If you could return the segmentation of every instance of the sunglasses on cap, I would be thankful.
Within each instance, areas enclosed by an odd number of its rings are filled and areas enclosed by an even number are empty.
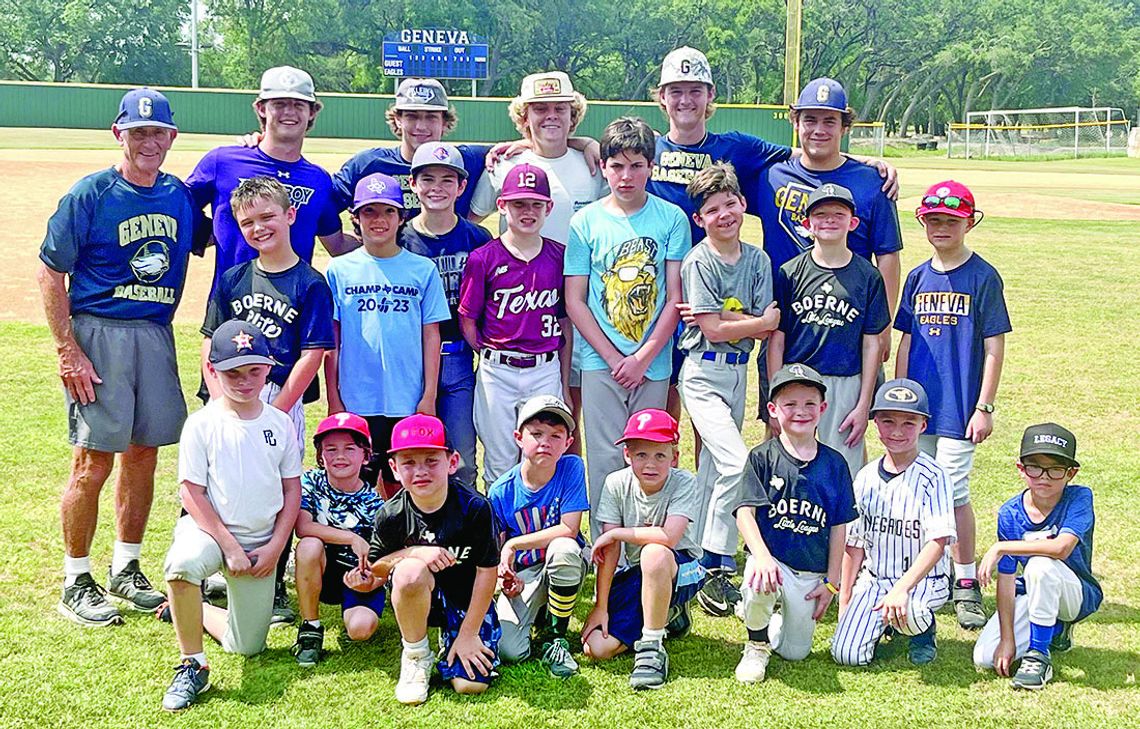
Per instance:
[[[970,203],[959,196],[947,195],[949,196],[928,195],[922,199],[922,207],[929,208],[943,207],[953,210],[957,210],[961,207],[970,207]]]

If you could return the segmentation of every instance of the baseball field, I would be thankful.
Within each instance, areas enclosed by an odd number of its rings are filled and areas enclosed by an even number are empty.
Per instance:
[[[670,644],[671,678],[661,691],[634,694],[629,688],[630,657],[592,666],[571,680],[550,679],[536,663],[506,668],[489,692],[473,699],[438,689],[423,707],[399,706],[391,693],[398,673],[399,636],[389,611],[372,641],[354,645],[343,637],[337,612],[325,607],[327,659],[315,669],[298,669],[289,651],[296,629],[274,628],[267,652],[252,659],[233,657],[208,643],[214,687],[201,704],[176,717],[158,708],[178,656],[172,629],[147,615],[131,614],[120,628],[80,628],[57,615],[63,556],[58,510],[70,452],[53,348],[43,317],[35,276],[45,221],[73,181],[117,160],[110,132],[1,129],[0,176],[7,191],[0,218],[8,252],[0,274],[0,555],[0,727],[106,726],[110,727],[199,726],[479,727],[966,726],[1140,726],[1140,513],[1135,488],[1140,475],[1140,259],[1136,243],[1140,212],[1140,159],[1033,162],[967,162],[936,157],[900,158],[904,273],[929,256],[922,230],[909,214],[925,186],[950,176],[970,185],[987,217],[967,241],[1003,273],[1014,332],[1009,334],[994,435],[980,447],[971,488],[978,518],[979,554],[993,541],[997,508],[1021,487],[1013,463],[1024,426],[1052,419],[1076,432],[1082,469],[1076,480],[1094,489],[1097,521],[1093,567],[1106,592],[1101,610],[1074,629],[1075,649],[1055,657],[1055,680],[1041,693],[1011,691],[1004,680],[974,670],[970,658],[975,635],[959,629],[950,611],[938,618],[939,657],[933,664],[917,669],[902,654],[866,669],[837,668],[826,651],[835,623],[834,607],[817,632],[812,656],[797,665],[774,658],[765,683],[742,687],[732,676],[745,634],[736,619],[710,619],[696,611],[693,634]],[[176,447],[162,450],[143,569],[157,580],[177,512]],[[181,366],[188,402],[197,382],[198,325],[213,263],[193,259],[188,287],[176,323]],[[206,149],[230,139],[187,135],[178,138],[165,169],[184,176]],[[306,155],[332,171],[367,142],[311,139]],[[111,561],[113,496],[108,487],[92,555],[99,571]],[[593,583],[587,583],[572,629],[586,616]],[[745,432],[748,443],[759,443],[762,430],[752,421]],[[745,239],[759,241],[759,224],[750,218]],[[681,458],[692,466],[691,448]]]

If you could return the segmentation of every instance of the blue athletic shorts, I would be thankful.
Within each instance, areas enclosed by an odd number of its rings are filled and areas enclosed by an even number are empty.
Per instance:
[[[684,351],[680,347],[680,338],[685,326],[683,322],[680,322],[670,341],[671,353],[671,373],[669,382],[672,387],[678,385],[681,368],[686,358]]]
[[[616,572],[609,595],[608,607],[609,619],[609,634],[631,647],[641,637],[644,621],[641,598],[642,576],[640,566],[630,566]],[[684,604],[693,599],[704,583],[707,575],[697,560],[688,554],[674,550],[678,568],[674,580],[670,607]]]
[[[440,628],[440,659],[436,665],[442,678],[449,681],[454,678],[461,678],[471,681],[489,684],[497,674],[493,669],[488,676],[468,674],[458,659],[452,664],[447,663],[447,654],[458,634],[467,609],[451,606],[442,591],[436,589],[433,594],[429,618],[429,626]],[[493,600],[480,627],[479,636],[485,646],[489,647],[494,653],[493,668],[497,668],[499,664],[498,645],[502,633]]]
[[[385,587],[366,593],[358,592],[346,586],[343,581],[344,575],[350,568],[345,564],[346,556],[340,545],[326,545],[326,564],[321,587],[320,602],[332,605],[340,605],[342,613],[353,607],[369,607],[378,617],[382,614],[386,600]]]

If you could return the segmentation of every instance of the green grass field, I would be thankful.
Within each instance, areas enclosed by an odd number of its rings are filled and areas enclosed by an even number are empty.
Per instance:
[[[693,635],[670,644],[671,680],[661,691],[635,695],[627,685],[631,658],[585,668],[568,682],[549,679],[535,664],[507,667],[489,692],[471,700],[437,687],[424,707],[401,707],[391,694],[398,671],[399,635],[389,612],[371,642],[353,645],[342,637],[336,611],[325,608],[327,659],[314,670],[299,670],[288,650],[296,634],[292,628],[271,631],[269,650],[252,660],[230,656],[208,641],[215,687],[202,704],[175,718],[158,707],[178,655],[171,627],[139,613],[117,628],[83,630],[54,612],[63,575],[57,504],[69,468],[65,418],[50,339],[36,308],[4,302],[10,314],[0,325],[0,475],[5,489],[0,514],[0,727],[96,725],[113,727],[466,726],[540,727],[901,726],[1140,726],[1140,558],[1140,526],[1134,489],[1140,470],[1140,368],[1137,364],[1140,312],[1135,232],[1140,200],[1140,161],[1123,159],[1049,162],[971,162],[922,157],[896,160],[903,174],[904,271],[927,258],[927,247],[908,211],[926,184],[949,174],[973,186],[988,217],[969,242],[1002,272],[1014,326],[998,401],[995,435],[979,449],[972,489],[979,526],[979,555],[993,540],[997,507],[1020,487],[1012,462],[1025,425],[1055,419],[1076,432],[1083,469],[1077,480],[1094,488],[1098,517],[1094,569],[1106,589],[1103,609],[1076,628],[1074,651],[1057,657],[1055,681],[1040,694],[1015,693],[1001,680],[971,667],[972,634],[958,629],[950,611],[939,615],[939,657],[933,665],[916,669],[901,656],[866,669],[838,668],[826,652],[835,622],[834,607],[817,631],[813,655],[797,665],[774,658],[765,684],[743,687],[732,678],[744,635],[739,621],[696,615]],[[177,510],[176,448],[162,450],[151,527],[143,552],[143,569],[157,579]],[[0,133],[0,171],[34,147],[106,149],[106,144],[85,134],[23,135]],[[187,401],[197,383],[198,310],[182,312],[177,330]],[[44,220],[4,206],[0,211],[4,230],[24,229],[17,261],[33,261]],[[112,489],[107,489],[92,555],[98,572],[110,564]],[[5,285],[35,298],[31,266],[22,264],[5,270]],[[52,168],[51,190],[63,189],[87,170],[87,162]],[[354,148],[326,141],[314,157],[330,166]],[[745,432],[750,443],[759,443],[761,432],[753,421]],[[215,141],[184,139],[183,153]],[[588,610],[588,598],[580,603],[574,631]],[[33,207],[51,210],[54,195]],[[179,172],[195,154],[178,157]],[[753,221],[750,240],[760,239]]]

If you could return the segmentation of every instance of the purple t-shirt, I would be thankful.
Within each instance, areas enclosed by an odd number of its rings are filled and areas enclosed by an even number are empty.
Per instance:
[[[236,265],[257,257],[257,252],[246,243],[234,218],[230,205],[230,196],[241,181],[258,176],[274,177],[289,189],[293,206],[298,213],[289,233],[293,249],[305,262],[312,263],[316,236],[330,235],[342,230],[331,177],[324,169],[302,158],[294,163],[273,158],[260,149],[240,146],[226,146],[211,150],[201,160],[186,181],[196,204],[200,207],[210,206],[213,220],[213,231],[216,242],[216,262],[212,290],[216,287],[223,273]]]
[[[541,252],[529,262],[520,260],[507,249],[498,237],[469,254],[462,280],[459,307],[460,315],[475,320],[479,333],[479,347],[531,354],[542,354],[558,350],[563,339],[559,320],[566,317],[563,296],[563,261],[566,248],[561,244],[544,236]]]

